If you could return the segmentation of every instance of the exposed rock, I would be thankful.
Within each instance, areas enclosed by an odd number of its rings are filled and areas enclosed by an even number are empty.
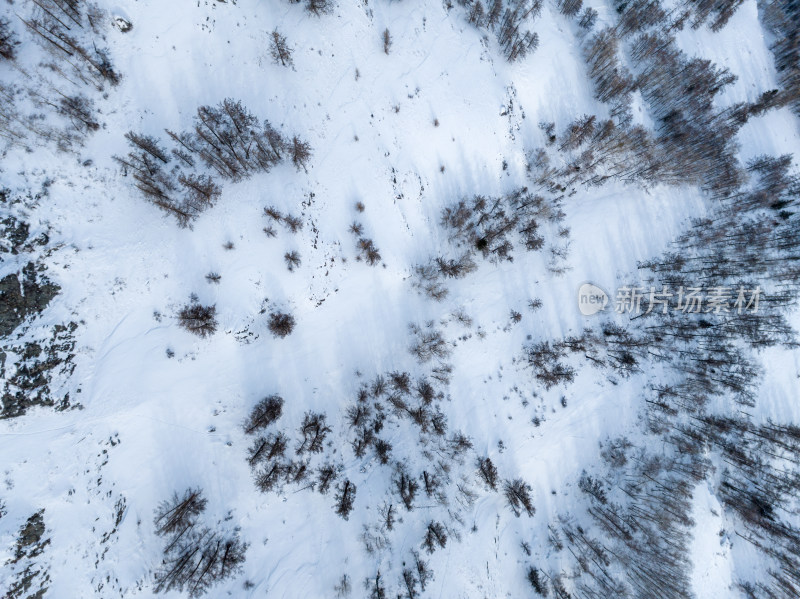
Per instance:
[[[51,339],[27,342],[20,346],[7,346],[0,350],[0,376],[3,380],[0,413],[0,419],[10,418],[22,415],[32,406],[50,406],[62,411],[72,406],[68,391],[61,395],[55,395],[50,387],[51,378],[57,374],[68,377],[74,369],[73,359],[75,342],[72,336],[78,325],[72,322],[67,325],[57,325],[53,327]],[[13,366],[7,366],[7,362],[13,362]]]
[[[48,588],[49,578],[48,572],[33,560],[41,555],[50,543],[50,539],[43,539],[46,530],[43,516],[45,511],[42,509],[31,516],[20,530],[14,552],[14,557],[8,561],[6,565],[16,566],[14,580],[9,582],[6,598],[11,599],[40,599],[44,597]]]
[[[29,262],[22,271],[22,281],[17,273],[7,275],[0,280],[0,336],[8,336],[31,315],[42,312],[61,289],[45,277],[38,275],[37,270],[33,262]]]

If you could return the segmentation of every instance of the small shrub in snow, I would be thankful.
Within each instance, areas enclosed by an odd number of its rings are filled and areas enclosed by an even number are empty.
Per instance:
[[[300,254],[296,251],[293,251],[285,253],[284,258],[285,262],[289,271],[294,271],[295,268],[301,266],[301,259]]]
[[[284,338],[292,332],[295,326],[295,320],[293,316],[287,313],[275,312],[272,312],[269,317],[268,327],[272,334],[276,337]]]
[[[387,27],[382,34],[383,46],[385,54],[389,54],[392,44],[392,37]]]
[[[296,233],[301,230],[302,230],[303,226],[302,220],[299,217],[291,215],[287,215],[283,217],[283,222],[287,229],[292,233]]]
[[[378,249],[372,240],[363,237],[358,240],[358,246],[359,252],[358,259],[366,261],[371,266],[377,265],[381,260],[381,255]]]
[[[343,574],[340,579],[338,583],[334,587],[337,597],[346,597],[350,596],[352,589],[352,585],[350,581],[350,577],[346,574]]]

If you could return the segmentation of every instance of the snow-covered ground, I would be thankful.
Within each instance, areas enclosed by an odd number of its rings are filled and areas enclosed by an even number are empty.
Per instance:
[[[414,266],[449,251],[449,239],[439,224],[441,209],[477,194],[498,195],[529,184],[526,153],[546,143],[539,122],[554,121],[558,131],[582,114],[608,115],[608,107],[594,99],[575,26],[549,1],[531,27],[539,34],[539,49],[513,65],[501,57],[495,39],[470,26],[458,5],[450,10],[438,2],[340,2],[329,15],[311,16],[299,5],[277,0],[100,1],[102,7],[134,24],[128,33],[109,28],[106,41],[123,82],[98,101],[102,126],[75,155],[40,146],[31,153],[12,148],[0,164],[0,183],[11,190],[38,189],[48,179],[48,193],[25,215],[33,227],[49,227],[48,275],[62,292],[32,327],[77,321],[74,374],[59,383],[80,407],[60,412],[41,407],[0,423],[1,498],[8,512],[0,518],[0,590],[10,589],[17,532],[34,512],[43,509],[48,543],[38,560],[48,571],[46,597],[150,597],[163,543],[151,526],[158,503],[189,487],[201,487],[208,501],[205,520],[238,532],[248,546],[243,572],[214,588],[210,597],[330,597],[344,572],[353,579],[353,597],[367,596],[362,581],[384,567],[392,589],[402,560],[418,548],[427,520],[424,506],[403,516],[387,547],[369,555],[360,536],[388,492],[390,475],[373,457],[354,458],[345,412],[363,382],[388,371],[421,369],[408,350],[413,341],[408,325],[435,322],[452,345],[452,381],[441,404],[451,431],[462,430],[473,442],[465,473],[478,455],[490,455],[504,478],[522,477],[532,485],[536,515],[515,518],[501,494],[479,492],[447,546],[429,557],[435,576],[425,594],[432,597],[531,597],[519,546],[524,539],[545,557],[548,522],[571,509],[578,477],[596,461],[599,442],[639,431],[643,392],[660,374],[654,370],[611,382],[605,373],[582,365],[574,384],[545,391],[524,365],[523,344],[577,333],[593,323],[578,312],[576,289],[589,280],[609,290],[638,279],[637,263],[662,253],[693,219],[708,214],[712,202],[695,187],[657,185],[648,189],[616,182],[581,189],[562,204],[570,234],[566,273],[548,271],[548,252],[516,252],[514,261],[497,265],[479,260],[478,271],[448,285],[451,293],[440,303],[426,298],[414,285]],[[163,136],[163,129],[188,130],[197,107],[237,98],[259,117],[307,140],[314,151],[306,172],[285,164],[241,182],[224,184],[220,202],[184,229],[139,195],[111,157],[126,153],[125,131]],[[286,400],[282,420],[292,435],[307,411],[325,412],[333,430],[330,448],[359,487],[354,511],[346,522],[333,512],[331,497],[287,487],[281,493],[261,494],[253,486],[242,423],[257,400],[276,392]],[[721,32],[686,29],[676,37],[682,51],[723,65],[740,78],[715,100],[722,108],[779,86],[753,0],[747,0]],[[743,549],[734,557],[719,501],[704,483],[693,498],[692,586],[697,598],[733,597],[737,570],[747,571]],[[797,424],[798,352],[775,348],[760,355],[766,368],[756,413]],[[797,118],[785,107],[753,119],[738,133],[741,163],[757,155],[800,151]],[[191,296],[217,308],[218,331],[203,340],[180,328],[175,315]],[[386,433],[396,452],[420,471],[429,462],[416,437],[400,425]],[[376,268],[356,259],[356,241],[347,228],[358,219],[383,256]],[[303,229],[266,237],[266,205],[302,217]],[[269,333],[265,313],[276,307],[293,313],[298,326],[283,340]],[[277,27],[294,50],[292,68],[275,65],[269,55],[270,32]],[[289,272],[282,256],[296,249],[303,264]],[[461,308],[474,320],[468,329],[450,317]],[[17,271],[21,263],[3,258],[0,275]],[[614,19],[611,5],[597,4],[603,23]],[[381,33],[388,27],[394,42],[385,55]],[[217,285],[205,280],[211,271],[222,276]],[[16,72],[0,66],[0,76],[12,78]]]

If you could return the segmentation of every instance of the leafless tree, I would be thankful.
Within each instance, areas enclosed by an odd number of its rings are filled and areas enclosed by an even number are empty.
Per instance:
[[[338,485],[335,500],[336,501],[335,508],[336,513],[339,515],[345,520],[349,520],[349,515],[353,509],[357,488],[349,479],[346,479]]]
[[[203,306],[197,303],[193,303],[183,307],[178,314],[179,324],[188,331],[201,337],[206,337],[212,335],[216,330],[218,324],[216,318],[216,308],[214,305],[208,306]]]
[[[281,417],[283,409],[284,402],[283,398],[278,395],[272,395],[262,399],[255,405],[247,419],[244,426],[244,430],[246,434],[252,434],[259,430],[267,427],[275,422]]]
[[[13,60],[16,56],[16,47],[19,43],[17,37],[8,20],[4,18],[0,18],[0,58],[7,60]]]
[[[490,458],[486,457],[487,458],[478,458],[477,463],[478,471],[482,480],[483,480],[490,489],[495,490],[497,489],[498,476],[498,472],[496,467]]]
[[[299,252],[295,251],[285,253],[284,258],[287,265],[288,270],[292,271],[301,265],[301,258]]]
[[[528,516],[533,516],[535,510],[531,496],[532,487],[520,478],[512,480],[506,480],[504,484],[504,492],[508,503],[515,515],[519,517],[522,511],[526,512]]]
[[[292,53],[291,49],[288,45],[286,38],[276,28],[271,34],[271,47],[270,51],[274,62],[283,66],[289,67],[293,66]]]
[[[295,452],[300,455],[307,451],[311,453],[321,453],[323,450],[323,444],[327,435],[332,429],[327,425],[325,414],[310,412],[306,412],[300,429],[301,439],[299,444]]]
[[[447,533],[443,525],[436,521],[432,521],[428,524],[422,544],[422,546],[430,555],[438,548],[445,548],[447,541]]]

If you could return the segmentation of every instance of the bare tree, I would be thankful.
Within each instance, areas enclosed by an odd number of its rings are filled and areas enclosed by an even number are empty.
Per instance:
[[[339,476],[340,467],[330,463],[326,463],[318,467],[317,472],[317,489],[321,494],[325,495]]]
[[[163,501],[157,509],[154,521],[156,528],[156,534],[163,536],[178,533],[194,525],[197,516],[205,510],[207,502],[199,488],[189,488],[180,496],[176,491],[170,501]]]
[[[330,13],[333,9],[333,0],[307,0],[306,6],[306,10],[310,13],[319,16]]]
[[[387,27],[382,34],[383,47],[385,54],[389,55],[392,44],[392,37]]]
[[[276,28],[271,34],[271,47],[270,52],[274,62],[283,66],[289,67],[293,66],[292,51],[287,42],[286,37],[279,33],[279,32]]]
[[[335,499],[336,503],[335,508],[336,513],[347,521],[353,508],[357,489],[355,485],[347,478],[338,485]]]
[[[301,258],[299,252],[295,251],[285,253],[284,257],[287,267],[290,272],[301,265]]]
[[[251,446],[248,451],[248,462],[253,469],[260,464],[271,464],[276,460],[284,457],[288,442],[287,437],[281,432],[276,433],[270,433],[269,435],[257,437]]]
[[[395,471],[394,483],[404,505],[408,511],[412,511],[414,501],[419,485],[414,478],[407,473],[406,469],[402,465],[398,464]]]
[[[298,171],[301,169],[307,170],[306,166],[311,157],[311,147],[309,143],[302,140],[294,135],[289,144],[289,151],[291,159]]]
[[[323,444],[326,436],[332,429],[327,425],[325,414],[311,412],[307,412],[304,417],[300,430],[302,438],[295,452],[300,455],[307,451],[313,453],[321,453],[323,450]]]
[[[506,480],[504,484],[504,492],[509,505],[516,516],[519,517],[524,509],[528,516],[533,516],[535,510],[531,496],[532,487],[520,478],[512,480]]]
[[[568,17],[573,17],[577,15],[580,11],[582,7],[582,0],[559,0],[558,3],[559,9],[561,13]]]
[[[541,577],[537,568],[532,566],[528,568],[527,579],[536,593],[546,598],[548,594],[548,588],[545,581]]]
[[[498,475],[497,469],[492,461],[489,457],[484,458],[478,458],[477,462],[478,470],[481,477],[490,489],[495,490],[497,489]]]
[[[182,308],[178,314],[179,323],[184,329],[201,337],[206,337],[212,335],[216,330],[218,324],[215,317],[216,313],[216,309],[214,305],[208,306],[203,306],[196,303],[192,303]]]
[[[247,434],[252,434],[259,430],[267,427],[278,420],[281,416],[284,402],[283,398],[278,395],[271,395],[259,401],[254,407],[247,419],[244,425],[244,432]]]
[[[423,548],[431,555],[437,548],[445,548],[447,541],[447,533],[444,527],[440,522],[432,521],[428,524],[422,544]]]
[[[62,95],[58,102],[57,112],[70,120],[75,129],[84,134],[97,130],[101,127],[95,118],[93,102],[85,96],[81,95],[70,96]],[[2,55],[2,40],[0,40],[0,55]]]
[[[371,266],[377,265],[381,260],[381,255],[378,249],[372,240],[367,238],[362,237],[358,241],[359,259],[363,259],[365,261]]]
[[[8,20],[4,18],[0,18],[0,58],[8,60],[13,60],[16,56],[16,47],[19,43],[17,37]]]
[[[191,598],[202,596],[216,584],[238,573],[245,559],[246,545],[241,542],[237,534],[222,535],[198,524],[198,518],[205,509],[207,502],[199,489],[188,489],[181,495],[175,493],[171,501],[165,501],[158,507],[154,521],[157,535],[167,537],[163,560],[155,575],[155,589],[157,593],[175,590],[187,592]]]
[[[590,7],[586,7],[581,15],[579,22],[579,26],[587,31],[593,28],[597,20],[598,16],[598,12],[594,9]]]

